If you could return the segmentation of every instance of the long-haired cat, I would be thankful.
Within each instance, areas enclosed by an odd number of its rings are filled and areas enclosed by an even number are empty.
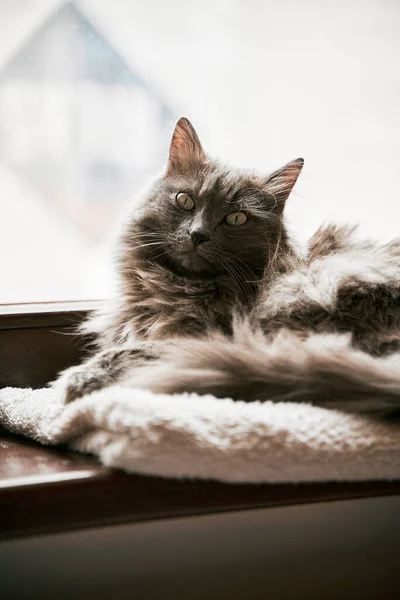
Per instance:
[[[260,400],[310,402],[318,405],[385,416],[400,410],[400,240],[387,245],[356,241],[351,228],[329,226],[319,229],[309,242],[307,255],[297,253],[285,227],[284,206],[302,169],[303,159],[297,159],[272,174],[263,175],[226,168],[206,155],[190,122],[183,118],[178,121],[172,139],[166,172],[157,179],[140,205],[134,207],[119,238],[117,264],[120,296],[101,313],[88,320],[85,329],[96,334],[98,350],[88,361],[63,373],[56,384],[64,390],[67,401],[112,383],[150,388],[157,392],[194,392],[251,401]]]

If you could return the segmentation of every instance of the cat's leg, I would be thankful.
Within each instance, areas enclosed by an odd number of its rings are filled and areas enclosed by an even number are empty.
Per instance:
[[[81,364],[69,368],[62,372],[58,378],[51,384],[53,388],[60,390],[66,403],[70,402],[84,395],[116,383],[120,380],[125,372],[132,367],[157,358],[162,342],[138,342],[128,347],[115,347],[99,352]]]
[[[373,282],[365,282],[357,280],[345,281],[338,291],[334,314],[337,325],[342,331],[348,331],[352,333],[352,342],[355,347],[376,356],[383,356],[400,351],[400,286],[389,283]]]

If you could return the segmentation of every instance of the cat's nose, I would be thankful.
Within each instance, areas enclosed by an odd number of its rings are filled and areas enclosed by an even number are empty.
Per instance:
[[[201,230],[191,230],[190,233],[191,238],[194,245],[196,247],[202,243],[209,240],[210,236],[205,232]]]

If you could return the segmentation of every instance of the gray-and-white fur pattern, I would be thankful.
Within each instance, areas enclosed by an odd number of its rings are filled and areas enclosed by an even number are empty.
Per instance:
[[[104,311],[103,319],[96,315],[86,323],[85,330],[95,332],[99,350],[85,363],[64,372],[54,385],[65,390],[66,401],[116,382],[171,393],[189,391],[239,399],[308,402],[349,411],[386,416],[400,411],[400,240],[384,245],[357,240],[352,228],[331,225],[319,229],[309,242],[307,255],[300,255],[292,244],[284,223],[284,206],[301,171],[304,160],[297,159],[268,176],[228,169],[207,157],[190,122],[180,118],[173,135],[167,169],[126,222],[119,241],[117,267],[120,284],[119,298]]]

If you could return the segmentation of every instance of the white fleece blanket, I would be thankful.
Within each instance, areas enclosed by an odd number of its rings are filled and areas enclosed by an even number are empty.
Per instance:
[[[131,472],[181,478],[208,478],[230,482],[309,482],[313,481],[393,479],[400,479],[400,425],[382,423],[363,416],[355,416],[303,404],[281,403],[248,403],[217,399],[210,396],[180,395],[175,396],[157,395],[147,391],[115,386],[91,394],[64,407],[56,390],[48,389],[35,390],[10,388],[0,390],[0,424],[9,430],[32,438],[44,444],[66,443],[73,449],[96,455],[105,465]]]

